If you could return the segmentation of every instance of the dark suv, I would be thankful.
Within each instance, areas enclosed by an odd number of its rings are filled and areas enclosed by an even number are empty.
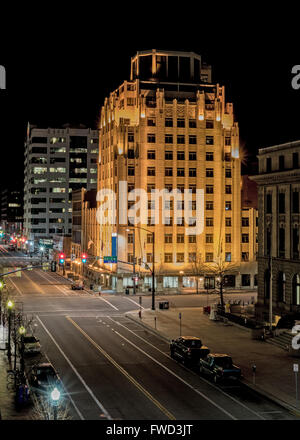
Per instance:
[[[221,354],[211,353],[206,356],[200,360],[199,369],[200,374],[206,374],[210,375],[213,379],[215,383],[228,379],[232,379],[239,380],[241,377],[241,369],[233,364],[231,357],[226,354]]]
[[[198,365],[200,358],[206,356],[210,351],[207,347],[203,345],[201,340],[197,337],[189,336],[182,336],[175,340],[172,340],[170,344],[170,354],[172,358],[176,358],[182,361],[185,365],[189,366]]]
[[[51,363],[41,363],[41,364],[34,366],[31,371],[29,379],[30,384],[34,387],[37,392],[47,393],[52,391],[56,386],[62,393],[62,384],[60,378]]]

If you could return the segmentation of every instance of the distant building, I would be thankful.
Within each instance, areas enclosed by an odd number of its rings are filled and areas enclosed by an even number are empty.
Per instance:
[[[81,126],[77,128],[66,125],[61,128],[39,128],[28,124],[27,138],[25,145],[24,217],[24,232],[29,241],[37,246],[39,238],[50,238],[56,235],[67,235],[72,233],[72,210],[71,203],[73,190],[83,187],[89,190],[97,187],[97,178],[98,138],[98,130],[94,130]]]
[[[258,230],[259,253],[258,258],[258,300],[256,310],[257,318],[264,321],[269,321],[269,307],[270,297],[272,292],[273,316],[273,321],[277,322],[281,316],[292,313],[297,313],[300,318],[300,250],[299,246],[300,224],[300,141],[288,143],[265,148],[259,150],[259,174],[250,178],[258,184],[258,207],[259,211]]]
[[[1,212],[1,225],[3,229],[8,233],[22,233],[23,227],[23,191],[16,187],[11,187],[9,188],[5,188],[1,190],[1,206],[0,204]]]
[[[254,181],[250,179],[248,175],[243,175],[242,177],[241,198],[241,203],[243,208],[249,207],[250,208],[258,209],[258,194],[257,183]]]
[[[73,192],[72,207],[72,234],[71,255],[72,259],[71,263],[72,271],[76,274],[83,274],[87,275],[90,265],[98,269],[100,261],[95,259],[98,256],[96,244],[97,238],[99,235],[99,229],[100,225],[96,222],[96,190],[92,190],[88,191],[82,188]],[[87,256],[87,262],[82,265],[81,257],[84,252]]]

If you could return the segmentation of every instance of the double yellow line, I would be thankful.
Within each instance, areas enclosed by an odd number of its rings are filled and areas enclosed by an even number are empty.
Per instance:
[[[103,356],[121,372],[128,380],[148,398],[153,404],[171,420],[176,420],[173,414],[172,414],[156,399],[139,383],[121,366],[101,347],[75,322],[73,321],[71,317],[67,316],[66,317],[71,324],[76,327]]]

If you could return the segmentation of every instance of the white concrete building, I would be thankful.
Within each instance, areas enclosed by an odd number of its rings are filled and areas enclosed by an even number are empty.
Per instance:
[[[25,155],[24,202],[24,233],[28,240],[37,246],[40,238],[50,238],[58,234],[67,235],[72,233],[72,190],[83,187],[89,190],[97,187],[97,167],[99,131],[83,127],[76,128],[66,125],[61,128],[39,128],[28,124],[27,137],[25,144]]]

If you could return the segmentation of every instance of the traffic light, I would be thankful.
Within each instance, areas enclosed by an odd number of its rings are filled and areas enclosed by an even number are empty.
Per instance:
[[[62,266],[64,264],[65,260],[65,255],[66,254],[63,253],[59,254],[59,262]]]
[[[52,261],[51,264],[51,272],[56,272],[56,261]]]
[[[86,263],[87,259],[87,256],[84,252],[81,257],[82,261],[82,263]]]

